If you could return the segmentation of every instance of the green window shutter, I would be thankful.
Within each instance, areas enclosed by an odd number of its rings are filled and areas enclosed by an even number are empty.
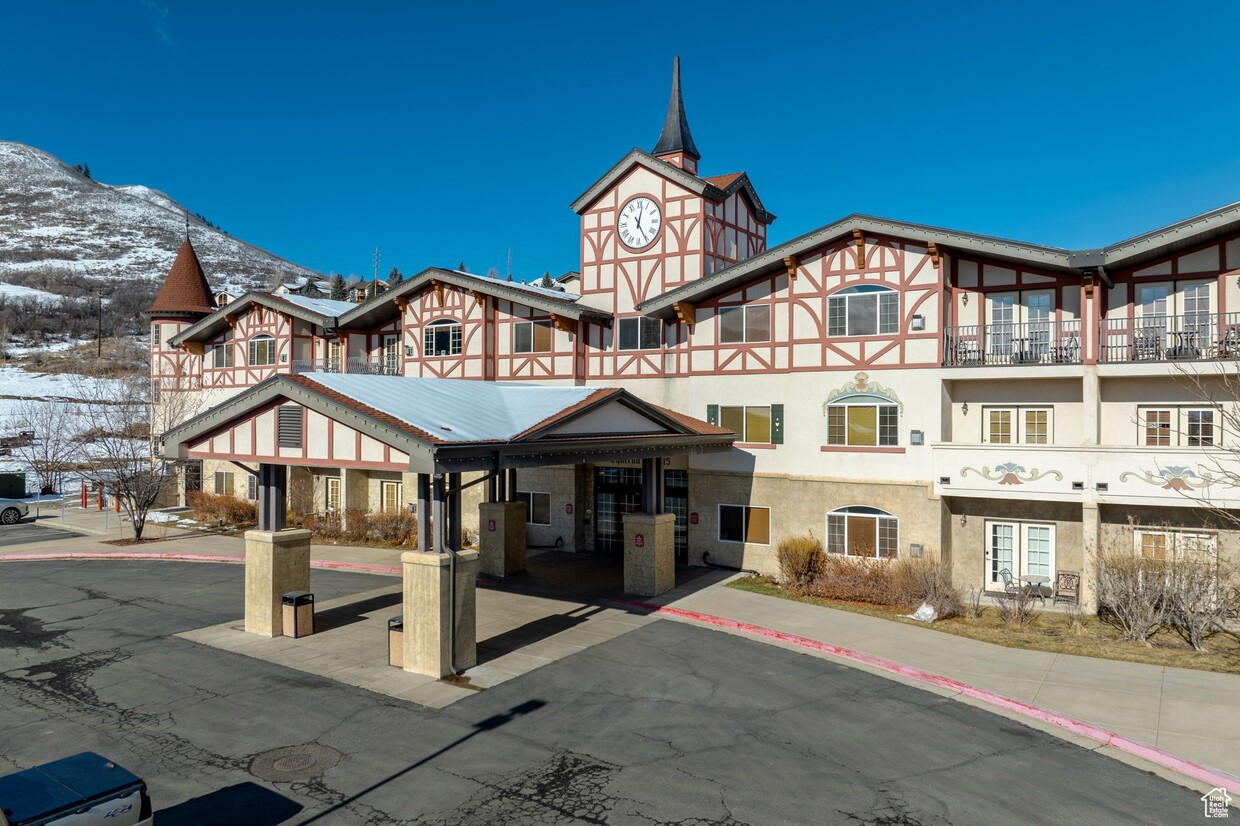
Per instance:
[[[719,405],[715,404],[713,405],[707,405],[707,423],[718,426],[719,424]]]
[[[784,406],[781,404],[771,404],[771,444],[783,444],[784,440]]]

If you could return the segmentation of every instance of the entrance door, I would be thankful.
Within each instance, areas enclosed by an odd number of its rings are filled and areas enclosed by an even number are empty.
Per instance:
[[[382,342],[382,365],[381,370],[384,375],[400,375],[399,344],[400,338],[395,335],[384,335]]]
[[[664,511],[675,515],[675,557],[678,564],[687,564],[688,491],[688,483],[687,470],[665,470]]]
[[[641,511],[642,481],[642,468],[597,467],[596,471],[595,488],[595,548],[603,552],[622,553],[624,544],[623,517],[625,513],[632,513]]]
[[[1003,590],[1004,582],[1000,572],[1006,568],[1015,577],[1030,575],[1039,575],[1054,579],[1054,526],[1046,524],[986,521],[986,582],[988,589]]]

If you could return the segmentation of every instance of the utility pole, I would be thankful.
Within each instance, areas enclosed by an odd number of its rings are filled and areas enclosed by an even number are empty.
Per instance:
[[[376,283],[378,281],[378,277],[380,258],[380,251],[377,246],[374,253],[374,279]]]
[[[97,316],[97,359],[101,359],[102,329],[102,307],[103,287],[98,287]]]
[[[512,251],[510,246],[507,250],[507,256],[506,279],[509,283],[513,281],[511,264],[512,260]]]

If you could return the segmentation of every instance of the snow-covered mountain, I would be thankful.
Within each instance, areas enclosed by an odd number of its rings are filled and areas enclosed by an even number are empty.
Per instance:
[[[19,275],[78,273],[89,278],[156,280],[165,276],[184,238],[186,210],[167,195],[144,186],[110,186],[91,179],[43,151],[18,143],[0,141],[0,283]],[[289,280],[318,274],[216,230],[190,214],[191,238],[212,287],[265,288],[277,272]],[[37,278],[19,280],[39,287]]]

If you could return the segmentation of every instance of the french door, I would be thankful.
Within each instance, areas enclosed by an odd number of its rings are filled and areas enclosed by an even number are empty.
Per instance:
[[[1055,566],[1055,534],[1053,524],[993,521],[986,521],[985,581],[988,589],[1003,590],[1004,582],[1001,572],[1006,569],[1015,577],[1028,576],[1044,576],[1053,581]]]
[[[1051,343],[1052,293],[1048,291],[1028,291],[1019,293],[993,293],[986,296],[988,349],[989,355],[1000,358],[1011,357],[1039,360],[1048,354]]]
[[[382,341],[382,374],[387,375],[401,375],[400,364],[399,346],[400,340],[398,335],[384,335]]]

